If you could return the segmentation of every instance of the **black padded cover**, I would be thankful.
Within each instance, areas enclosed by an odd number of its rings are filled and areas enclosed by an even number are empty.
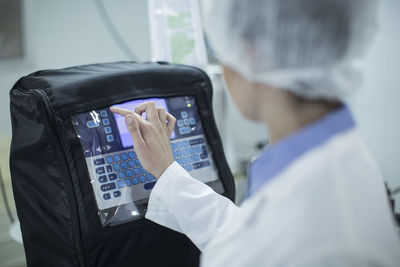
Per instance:
[[[199,266],[199,251],[186,236],[146,220],[142,219],[111,227],[102,227],[98,216],[96,203],[80,143],[75,133],[70,117],[74,114],[137,98],[189,95],[195,96],[200,114],[208,141],[213,150],[214,159],[228,199],[234,200],[234,188],[233,179],[225,159],[219,135],[216,128],[212,108],[212,87],[209,79],[204,72],[196,68],[165,63],[146,63],[121,62],[115,63],[88,65],[56,70],[47,70],[35,72],[18,80],[10,92],[12,127],[13,136],[11,145],[10,166],[14,195],[22,232],[28,266],[94,266],[99,267],[122,266]]]

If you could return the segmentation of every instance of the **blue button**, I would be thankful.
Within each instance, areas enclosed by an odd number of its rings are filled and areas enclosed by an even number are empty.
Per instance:
[[[107,117],[108,115],[106,110],[101,110],[100,113],[101,117]]]
[[[186,111],[182,111],[181,114],[182,118],[187,118],[188,116],[187,112]]]
[[[177,124],[179,128],[180,127],[184,126],[183,120],[182,119],[178,119],[180,120],[177,120]]]
[[[114,164],[113,167],[114,171],[119,171],[120,169],[120,165],[118,164]]]
[[[95,165],[101,165],[105,164],[105,162],[104,158],[97,158],[99,159],[95,159],[94,162]]]
[[[179,149],[183,147],[183,142],[178,142],[177,145],[178,150]]]
[[[107,181],[107,176],[105,175],[103,175],[98,178],[100,183],[108,182]]]
[[[190,125],[189,120],[190,119],[184,119],[184,124],[185,126],[189,126]]]
[[[192,171],[192,166],[193,165],[189,164],[185,166],[185,169],[188,171]]]
[[[193,161],[193,156],[189,156],[188,158],[187,156],[187,161],[190,163],[194,162]]]
[[[135,176],[133,179],[132,177],[132,184],[134,185],[138,184],[138,180]]]
[[[99,126],[99,123],[94,121],[88,121],[87,123],[87,127],[90,128],[95,128]]]
[[[196,123],[196,121],[194,117],[190,117],[192,118],[189,118],[190,125],[195,125]]]
[[[126,153],[122,153],[121,156],[122,160],[126,161],[127,159],[128,161],[128,157]]]
[[[122,162],[121,165],[121,170],[125,170],[129,167],[128,166],[127,162]]]
[[[187,134],[191,132],[191,128],[189,127],[181,127],[183,128],[179,128],[179,133],[182,135]]]
[[[113,135],[107,135],[106,137],[108,142],[113,142],[114,140],[114,139]]]
[[[194,148],[190,147],[192,148],[189,148],[189,153],[191,154],[195,154],[195,152]]]
[[[176,158],[176,154],[175,151],[172,151],[173,158]]]
[[[134,173],[136,176],[140,174],[140,173],[139,169],[134,169]]]
[[[114,155],[114,161],[119,162],[121,161],[121,159],[119,155]]]
[[[176,147],[175,143],[171,143],[171,147],[173,151],[174,149],[175,151]]]
[[[201,153],[202,151],[199,145],[196,145],[195,150],[196,153]]]
[[[145,182],[145,178],[142,174],[139,178],[140,183],[144,183]]]
[[[103,191],[107,191],[112,190],[116,188],[116,186],[114,182],[106,184],[104,184],[100,186],[100,189]]]
[[[121,179],[125,178],[125,173],[123,172],[119,172],[118,175],[119,178]]]
[[[104,126],[110,125],[110,122],[108,118],[104,118],[102,121]]]
[[[183,141],[183,145],[184,147],[188,147],[189,146],[189,142],[187,141]]]
[[[136,166],[140,166],[141,165],[139,160],[137,160],[139,159],[135,160],[135,164]]]
[[[185,157],[188,153],[188,149],[183,149],[183,154]]]
[[[129,162],[128,160],[128,165],[131,169],[132,168],[135,166],[134,162],[130,160]]]
[[[142,167],[141,166],[140,171],[143,175],[144,174],[146,173],[146,170]]]
[[[104,126],[104,130],[106,134],[108,134],[112,133],[112,130],[110,126],[106,126],[105,128]]]
[[[114,198],[119,197],[121,196],[121,192],[118,190],[116,191],[114,191],[113,194]]]
[[[195,162],[199,161],[200,159],[198,155],[194,155],[193,158]]]
[[[118,182],[117,180],[117,186],[118,188],[122,188],[126,185],[125,184],[123,180],[119,180]]]
[[[116,180],[117,179],[117,175],[114,173],[110,174],[109,173],[108,177],[110,181]]]
[[[196,169],[197,169],[209,166],[211,165],[210,161],[201,161],[203,162],[193,163],[193,168]]]
[[[107,194],[103,194],[103,199],[105,200],[109,200],[111,197],[110,193],[105,193]]]
[[[147,190],[151,190],[154,186],[156,183],[156,181],[153,182],[147,183],[144,185],[145,190],[146,189]]]
[[[182,158],[181,161],[182,166],[183,165],[186,164],[186,158]]]
[[[125,182],[126,186],[131,186],[132,184],[131,183],[131,179],[126,179]]]
[[[106,159],[107,163],[111,164],[112,162],[113,164],[113,157],[111,156],[107,156]]]
[[[106,168],[106,169],[108,173],[113,171],[112,166],[111,165],[107,165]]]
[[[147,174],[146,177],[147,181],[152,181],[153,180],[153,176],[151,174]]]
[[[104,174],[105,172],[105,171],[104,167],[100,167],[96,168],[96,173],[99,174]]]
[[[133,159],[137,156],[136,155],[135,153],[131,151],[131,152],[128,153],[128,157],[131,159]]]
[[[128,177],[132,177],[133,175],[131,170],[127,170],[126,173],[127,178]]]
[[[177,157],[181,157],[182,155],[182,151],[178,150],[176,153]]]

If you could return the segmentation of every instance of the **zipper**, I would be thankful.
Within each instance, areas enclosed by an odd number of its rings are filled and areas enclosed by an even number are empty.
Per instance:
[[[50,137],[54,143],[57,153],[61,157],[64,168],[66,173],[71,177],[70,169],[69,169],[67,160],[56,129],[56,123],[54,115],[54,111],[47,95],[42,89],[34,89],[30,90],[45,106],[45,111],[48,122],[47,126],[50,133]],[[73,197],[69,194],[69,199],[71,204],[72,204],[70,208],[72,217],[72,225],[74,233],[74,241],[75,247],[78,253],[78,262],[80,266],[85,267],[87,266],[86,262],[86,258],[83,249],[82,237],[80,227],[79,215],[77,206],[76,193],[74,189],[73,184],[71,179],[67,179],[68,181],[66,184],[71,193],[72,191]]]

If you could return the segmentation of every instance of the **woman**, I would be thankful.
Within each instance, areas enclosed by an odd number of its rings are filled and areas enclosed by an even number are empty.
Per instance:
[[[169,140],[169,136],[175,125],[175,119],[153,103],[143,103],[134,111],[112,108],[113,112],[124,115],[134,143],[134,147],[142,165],[159,179],[151,194],[146,218],[187,235],[203,253],[201,264],[205,266],[400,266],[400,242],[392,219],[381,176],[374,162],[356,132],[354,121],[349,110],[343,103],[345,97],[356,87],[359,76],[352,66],[352,61],[359,53],[362,46],[371,34],[374,2],[366,0],[220,0],[204,2],[206,30],[211,43],[223,66],[225,82],[234,101],[247,118],[265,123],[271,143],[259,158],[251,164],[249,176],[250,187],[248,199],[239,207],[193,178],[173,160]],[[146,120],[140,116],[144,111],[147,115]]]

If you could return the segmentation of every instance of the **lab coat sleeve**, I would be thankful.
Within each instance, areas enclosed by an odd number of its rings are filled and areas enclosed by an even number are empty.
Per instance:
[[[189,173],[177,163],[173,162],[161,176],[154,187],[150,196],[146,218],[154,222],[187,235],[198,248],[202,251],[207,244],[218,230],[240,212],[240,208],[238,207],[227,198],[218,194],[211,188],[205,184],[191,177]]]

